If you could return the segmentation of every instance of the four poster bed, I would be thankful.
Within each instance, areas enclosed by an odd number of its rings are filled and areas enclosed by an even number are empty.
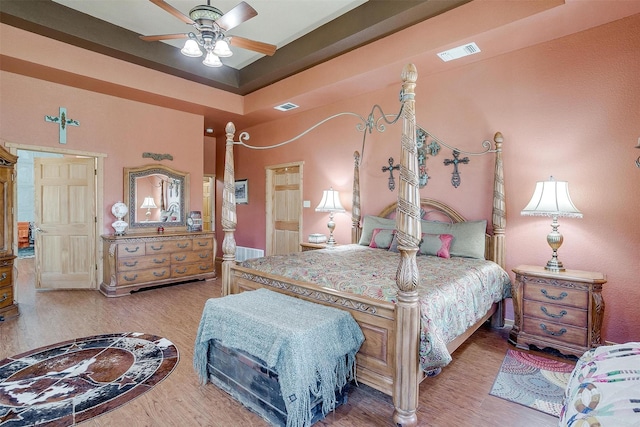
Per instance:
[[[227,134],[222,216],[223,239],[222,294],[227,295],[263,288],[317,303],[349,311],[365,335],[365,341],[357,355],[357,380],[392,396],[395,409],[393,416],[394,424],[401,426],[417,426],[418,385],[427,372],[445,365],[450,361],[450,353],[461,344],[484,322],[490,318],[493,326],[503,326],[502,300],[507,294],[509,279],[504,269],[505,261],[505,206],[502,161],[502,135],[497,132],[494,138],[495,149],[486,151],[496,154],[493,199],[492,235],[486,235],[486,221],[466,221],[459,213],[441,202],[420,198],[419,191],[414,91],[417,75],[415,67],[411,64],[402,71],[402,151],[397,203],[390,205],[376,217],[361,217],[359,186],[359,160],[357,152],[354,173],[352,245],[294,254],[287,258],[269,257],[236,264],[234,234],[236,227],[233,150],[235,129],[232,123],[227,124]],[[430,305],[429,300],[445,300],[445,286],[439,283],[449,276],[464,276],[463,272],[471,272],[474,277],[493,279],[493,284],[481,283],[478,291],[470,290],[473,286],[467,277],[449,286],[459,293],[454,296],[452,306],[437,307]],[[375,266],[375,271],[363,272],[370,277],[347,283],[344,278],[336,278],[332,285],[327,278],[333,275],[327,264],[333,264],[356,278],[354,271],[366,266]],[[307,275],[292,270],[292,266],[303,262],[305,257],[318,268],[315,272],[305,263],[302,268]],[[429,291],[423,288],[422,276],[439,284]],[[443,258],[444,236],[453,235],[445,251],[450,257]],[[434,249],[424,248],[426,240],[432,240],[437,236]],[[460,243],[471,233],[475,234],[470,245]],[[443,214],[449,223],[433,222],[434,217],[440,222]],[[477,230],[481,230],[482,243],[478,245]],[[438,326],[438,317],[442,317],[445,324]],[[284,271],[278,270],[276,265],[285,266]],[[431,333],[438,328],[442,334]],[[461,306],[474,306],[468,310]],[[380,278],[381,287],[375,283]]]

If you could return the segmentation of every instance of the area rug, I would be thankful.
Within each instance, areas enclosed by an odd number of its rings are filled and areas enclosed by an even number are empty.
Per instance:
[[[568,382],[570,374],[575,365],[545,357],[508,349],[490,394],[546,413],[554,416],[559,417],[565,387]]]
[[[151,389],[171,373],[179,361],[178,349],[166,338],[140,333],[119,333],[80,338],[40,348],[0,361],[0,427],[44,425],[67,426],[76,424],[119,407]]]

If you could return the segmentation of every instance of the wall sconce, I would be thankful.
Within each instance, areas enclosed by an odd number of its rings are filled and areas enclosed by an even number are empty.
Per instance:
[[[557,181],[552,177],[547,181],[537,182],[532,198],[526,207],[521,211],[521,215],[526,216],[548,216],[552,217],[552,230],[547,236],[547,241],[552,250],[552,257],[547,263],[544,269],[555,272],[565,271],[562,262],[557,259],[557,251],[563,242],[563,236],[557,230],[559,226],[558,221],[559,216],[566,217],[579,218],[583,217],[582,213],[575,207],[571,200],[568,189],[568,182],[564,181]]]
[[[335,228],[335,223],[333,220],[334,213],[339,212],[345,212],[345,210],[341,204],[339,197],[339,193],[331,188],[328,190],[324,190],[322,198],[320,204],[315,208],[316,212],[329,212],[330,214],[329,221],[327,225],[330,231],[329,240],[328,238],[327,245],[330,246],[334,246],[336,244],[335,240],[333,236],[333,232]]]
[[[151,196],[147,196],[144,200],[142,206],[141,204],[140,208],[144,209],[148,209],[147,210],[146,214],[145,212],[146,218],[147,223],[150,219],[151,214],[150,209],[156,209],[157,207],[155,203],[153,198]]]

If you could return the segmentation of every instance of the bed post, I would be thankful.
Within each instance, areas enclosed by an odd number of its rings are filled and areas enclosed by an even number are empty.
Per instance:
[[[221,222],[224,235],[222,246],[223,255],[222,268],[222,296],[230,295],[231,290],[231,273],[230,268],[235,262],[236,243],[234,234],[237,223],[235,193],[234,160],[233,151],[235,128],[234,123],[230,122],[225,126],[226,136],[225,161],[223,194],[222,205],[222,215]]]
[[[505,234],[506,226],[506,210],[504,180],[502,152],[503,136],[499,131],[494,134],[495,152],[494,191],[493,200],[492,223],[493,228],[492,245],[492,260],[506,270],[506,238]],[[491,318],[491,326],[495,328],[503,328],[505,315],[504,310],[504,300],[498,304],[497,310]]]
[[[417,414],[419,377],[420,373],[418,355],[420,314],[417,287],[419,276],[416,261],[416,255],[421,236],[420,205],[416,135],[415,104],[414,93],[417,77],[416,67],[409,63],[402,72],[403,127],[401,141],[402,148],[396,221],[400,262],[396,276],[398,291],[396,308],[395,353],[395,369],[393,383],[394,422],[396,426],[410,427],[417,426]]]
[[[360,192],[359,175],[360,153],[356,150],[354,153],[354,175],[353,182],[352,205],[352,236],[351,243],[356,244],[359,242],[361,234],[361,215]]]

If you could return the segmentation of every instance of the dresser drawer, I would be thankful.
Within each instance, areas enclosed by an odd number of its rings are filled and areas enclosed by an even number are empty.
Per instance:
[[[580,328],[535,318],[524,317],[523,326],[523,332],[540,337],[544,339],[554,340],[560,342],[584,347],[587,343],[587,330],[584,328]]]
[[[212,252],[208,251],[200,251],[196,252],[192,251],[190,252],[183,252],[175,253],[171,254],[171,261],[172,265],[187,263],[201,262],[212,261]]]
[[[126,244],[119,244],[117,248],[118,256],[119,257],[145,256],[145,243],[128,243]]]
[[[182,277],[213,272],[214,268],[213,263],[207,263],[186,264],[182,265],[172,265],[171,270],[171,274],[174,278],[178,277]]]
[[[213,250],[213,238],[211,237],[209,238],[194,238],[193,241],[193,250],[201,250],[206,249]]]
[[[8,307],[8,306],[12,305],[14,301],[13,292],[13,286],[9,285],[9,286],[0,287],[0,308]]]
[[[171,271],[169,266],[168,267],[145,270],[135,270],[118,273],[118,286],[124,286],[138,283],[151,282],[171,278]]]
[[[9,286],[11,286],[13,282],[12,281],[12,270],[13,270],[12,266],[9,266],[5,267],[0,267],[0,287]]]
[[[136,257],[119,258],[117,262],[117,268],[119,272],[130,271],[134,271],[152,268],[167,267],[170,265],[170,254],[157,254],[155,255],[151,255]]]
[[[560,304],[564,306],[569,306],[581,308],[587,308],[589,295],[586,290],[570,289],[550,285],[534,283],[527,283],[524,290],[524,299],[539,301],[547,303],[553,303]]]
[[[534,301],[524,300],[523,309],[524,316],[540,319],[542,321],[551,321],[579,327],[584,327],[587,323],[588,319],[587,318],[588,314],[586,310],[582,310],[577,308],[538,302],[540,301]]]
[[[152,242],[146,243],[146,253],[149,254],[166,253],[170,253],[174,252],[181,251],[191,250],[192,246],[192,239],[184,239],[182,240],[172,240]]]

